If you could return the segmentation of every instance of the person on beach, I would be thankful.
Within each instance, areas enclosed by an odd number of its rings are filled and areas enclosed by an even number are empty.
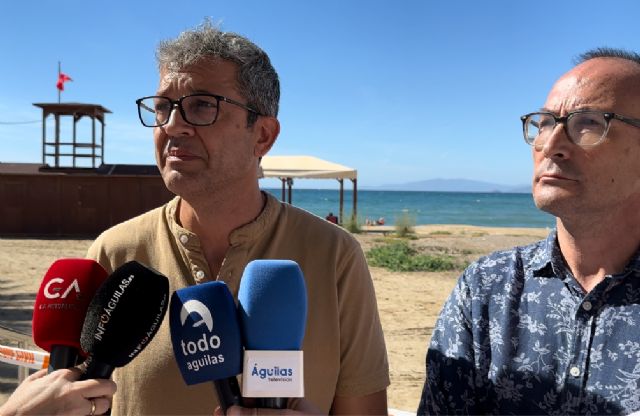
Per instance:
[[[21,383],[7,400],[0,408],[0,415],[4,416],[23,415],[100,415],[106,413],[111,404],[111,400],[116,390],[116,385],[113,381],[105,379],[93,379],[78,381],[82,373],[79,369],[75,368],[57,370],[48,374],[45,368],[30,375]]]
[[[324,218],[328,221],[334,224],[338,224],[338,217],[333,214],[333,212],[329,212],[329,214]]]
[[[304,274],[308,296],[308,316],[303,344],[304,360],[305,400],[324,414],[387,414],[386,388],[389,384],[388,360],[372,280],[361,248],[351,234],[310,213],[281,202],[259,189],[258,176],[260,160],[272,147],[278,135],[279,80],[267,54],[246,38],[233,33],[223,32],[207,22],[161,43],[157,51],[160,81],[156,93],[137,100],[140,120],[144,126],[153,128],[157,164],[167,188],[178,196],[165,205],[107,230],[97,238],[88,251],[88,257],[96,260],[110,272],[128,260],[138,260],[170,278],[170,291],[213,280],[224,281],[236,297],[245,265],[253,259],[291,259],[299,264]],[[120,391],[114,398],[112,415],[177,414],[212,414],[218,403],[213,387],[208,383],[186,386],[176,364],[170,338],[168,318],[165,318],[157,334],[144,351],[128,365],[113,372]],[[289,407],[303,409],[298,400],[290,400]]]
[[[446,303],[437,322],[426,357],[427,376],[417,414],[625,414],[640,410],[640,55],[623,50],[600,48],[581,54],[578,64],[555,83],[542,109],[522,116],[524,139],[533,148],[533,195],[536,206],[556,217],[556,226],[544,240],[534,244],[497,252],[478,260],[466,269]]]

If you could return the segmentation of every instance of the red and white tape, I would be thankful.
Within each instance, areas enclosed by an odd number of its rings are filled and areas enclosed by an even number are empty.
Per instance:
[[[27,350],[18,348],[0,345],[0,362],[36,369],[48,368],[49,363],[49,354],[45,352]]]

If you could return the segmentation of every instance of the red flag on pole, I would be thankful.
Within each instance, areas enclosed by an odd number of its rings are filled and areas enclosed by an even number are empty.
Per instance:
[[[72,81],[72,80],[69,76],[65,74],[60,72],[59,75],[58,80],[56,84],[56,86],[59,91],[63,91],[64,89],[64,83],[67,81]]]

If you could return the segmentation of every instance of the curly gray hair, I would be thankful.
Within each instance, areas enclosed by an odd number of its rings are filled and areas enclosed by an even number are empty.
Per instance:
[[[266,53],[247,38],[232,32],[224,32],[213,25],[209,19],[205,19],[204,23],[191,30],[184,31],[177,38],[161,41],[156,52],[156,56],[160,70],[164,68],[179,69],[195,63],[204,58],[219,58],[236,63],[238,67],[237,80],[239,91],[247,100],[247,105],[256,110],[261,114],[275,117],[278,113],[280,93],[279,78]],[[247,122],[251,126],[257,118],[256,114],[249,112]]]

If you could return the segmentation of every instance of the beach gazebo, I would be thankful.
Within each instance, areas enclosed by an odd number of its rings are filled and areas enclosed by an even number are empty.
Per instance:
[[[308,179],[335,179],[340,183],[339,224],[343,221],[344,189],[344,180],[347,179],[351,180],[353,184],[353,201],[352,218],[356,219],[357,213],[357,170],[346,166],[320,159],[314,156],[263,156],[261,163],[261,177],[270,178],[279,178],[282,183],[282,200],[291,203],[292,197],[293,178]],[[285,200],[285,191],[288,186],[288,198]]]

